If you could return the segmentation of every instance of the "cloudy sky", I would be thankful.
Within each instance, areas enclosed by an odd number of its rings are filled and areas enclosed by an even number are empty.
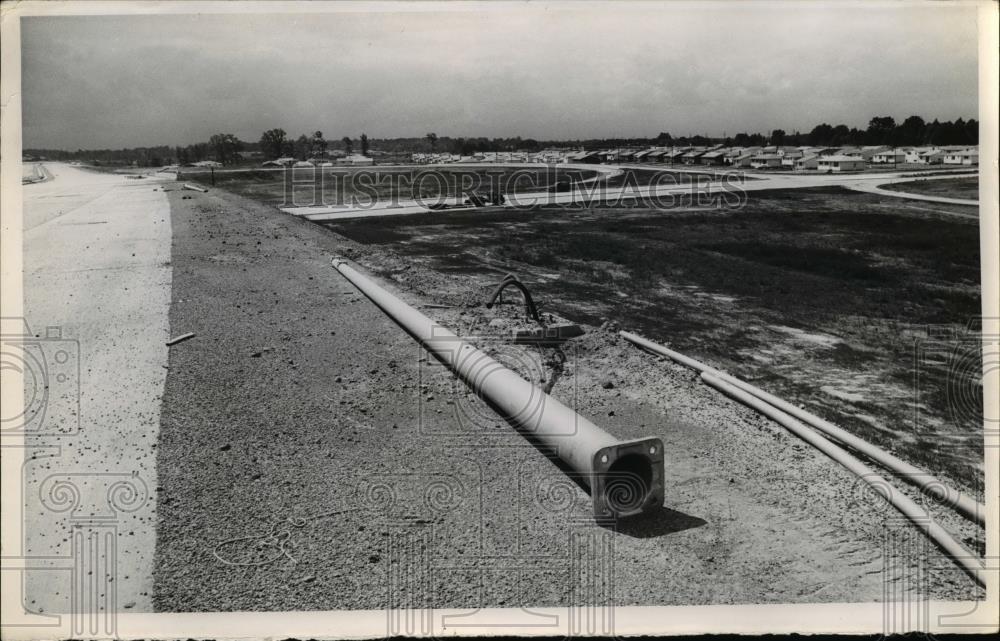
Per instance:
[[[216,14],[153,16],[35,17],[22,20],[22,101],[25,146],[68,149],[192,143],[222,131],[255,141],[266,128],[281,127],[294,136],[319,129],[330,139],[367,132],[370,137],[420,136],[431,130],[442,136],[520,136],[544,139],[706,134],[809,129],[818,122],[864,127],[873,114],[947,119],[977,117],[977,34],[975,6],[946,3],[835,6],[821,3],[663,4],[649,2],[631,5],[505,4],[473,11],[462,4],[450,10],[343,11],[321,14]]]

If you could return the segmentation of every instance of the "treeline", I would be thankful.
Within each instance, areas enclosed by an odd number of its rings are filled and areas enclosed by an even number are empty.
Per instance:
[[[974,145],[978,143],[978,123],[975,119],[940,122],[936,119],[929,123],[919,116],[910,116],[899,124],[890,116],[881,116],[870,119],[867,129],[848,128],[844,123],[834,126],[824,123],[818,125],[806,134],[796,132],[790,135],[780,129],[772,131],[766,142],[770,144],[799,146],[803,145],[818,146],[857,146],[872,145],[911,146],[934,145],[938,146],[957,145]],[[739,146],[762,144],[764,137],[759,134],[739,134],[733,138],[732,144]]]
[[[899,124],[890,116],[878,116],[870,120],[866,129],[850,128],[846,125],[819,124],[806,133],[775,129],[768,134],[743,132],[731,137],[715,138],[702,135],[673,136],[666,131],[653,138],[617,138],[562,140],[540,140],[517,137],[440,137],[432,132],[420,137],[371,139],[364,132],[357,138],[344,136],[338,140],[327,140],[320,130],[291,139],[282,128],[266,130],[257,142],[243,141],[232,134],[221,133],[212,136],[209,141],[174,147],[164,146],[92,150],[25,149],[24,155],[55,160],[91,162],[96,164],[157,166],[174,163],[184,164],[210,160],[231,164],[247,159],[274,159],[279,157],[310,158],[339,153],[368,155],[374,150],[387,155],[421,152],[444,152],[465,155],[481,152],[512,151],[534,151],[551,147],[590,149],[653,146],[707,146],[715,144],[734,146],[786,145],[791,146],[852,146],[875,145],[909,146],[932,145],[973,145],[978,143],[978,123],[976,119],[926,122],[921,116],[910,116]]]

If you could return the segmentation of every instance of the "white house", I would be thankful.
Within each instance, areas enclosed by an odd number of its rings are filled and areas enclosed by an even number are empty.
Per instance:
[[[946,153],[940,150],[935,149],[922,153],[915,161],[916,164],[941,164]]]
[[[867,161],[870,161],[877,154],[891,150],[889,146],[881,145],[876,145],[872,146],[864,146],[859,150],[859,154]]]
[[[891,149],[877,152],[871,156],[871,162],[874,164],[898,164],[904,162],[906,155],[904,151],[900,150],[892,150]]]
[[[858,156],[836,155],[817,158],[817,169],[822,172],[825,171],[839,172],[852,171],[860,171],[866,169],[866,163],[863,157]]]
[[[794,168],[797,170],[817,170],[820,157],[818,155],[810,154],[794,160]]]
[[[920,162],[922,156],[930,151],[935,150],[935,147],[928,147],[915,147],[905,150],[905,162],[913,164]]]
[[[942,161],[944,164],[961,165],[978,165],[979,162],[977,149],[967,149],[959,151],[948,151],[943,157]]]
[[[358,154],[352,154],[342,158],[337,159],[337,164],[356,166],[373,165],[374,161],[372,158]]]
[[[782,157],[777,154],[771,153],[772,154],[762,153],[752,157],[750,164],[753,169],[780,168],[782,164]]]

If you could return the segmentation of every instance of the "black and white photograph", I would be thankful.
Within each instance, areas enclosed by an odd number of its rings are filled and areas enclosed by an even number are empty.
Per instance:
[[[997,632],[1000,553],[997,540],[1000,455],[1000,313],[998,306],[998,4],[992,1],[442,2],[2,2],[2,631],[3,639],[336,638],[479,636],[622,637],[641,634]]]

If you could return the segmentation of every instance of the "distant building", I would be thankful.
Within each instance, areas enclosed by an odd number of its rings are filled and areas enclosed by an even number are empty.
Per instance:
[[[922,156],[932,151],[937,151],[937,149],[933,147],[915,147],[904,150],[904,161],[907,163],[920,163]]]
[[[726,153],[721,150],[717,150],[713,151],[709,151],[701,155],[698,159],[698,163],[704,165],[722,165],[725,163]]]
[[[917,164],[942,164],[945,153],[944,151],[934,149],[921,154],[913,161]]]
[[[950,151],[944,154],[942,161],[944,164],[955,165],[979,165],[979,155],[977,149],[966,149],[959,151]]]
[[[751,168],[758,169],[780,168],[782,164],[782,157],[775,153],[760,153],[752,157],[750,163]]]
[[[680,160],[685,164],[692,165],[697,163],[699,158],[706,152],[702,149],[693,149],[688,151],[680,156]]]
[[[753,158],[755,154],[753,153],[744,153],[728,159],[729,165],[733,167],[742,168],[750,167]]]
[[[850,171],[863,171],[866,167],[866,163],[863,157],[846,155],[831,155],[818,158],[817,167],[819,171],[843,172]]]
[[[683,156],[686,152],[686,150],[680,149],[672,149],[672,150],[665,152],[662,157],[663,161],[673,164],[677,162],[680,162]]]
[[[342,165],[359,166],[374,165],[374,160],[370,157],[358,154],[352,154],[341,158],[337,158],[337,164]]]
[[[906,154],[904,151],[896,149],[894,150],[890,149],[877,152],[871,156],[870,162],[874,164],[899,164],[905,162]]]
[[[813,170],[817,169],[820,158],[820,156],[812,154],[808,154],[794,161],[794,168],[797,170]]]

